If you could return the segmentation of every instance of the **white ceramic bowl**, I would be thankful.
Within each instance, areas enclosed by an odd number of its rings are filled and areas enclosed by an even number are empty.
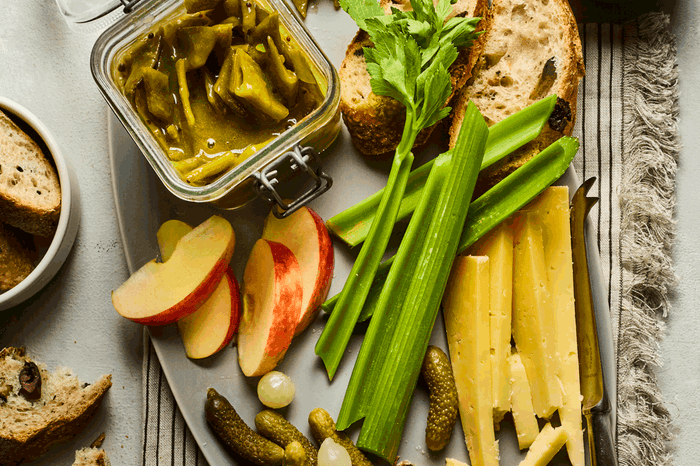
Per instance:
[[[48,248],[33,271],[25,279],[12,289],[0,294],[0,311],[16,306],[38,292],[54,277],[65,261],[74,243],[78,228],[80,217],[80,205],[77,179],[71,166],[63,156],[57,143],[45,125],[38,120],[36,116],[20,105],[0,96],[0,109],[9,116],[22,120],[34,130],[42,139],[51,154],[45,154],[53,158],[57,171],[61,188],[61,199],[62,205],[58,225],[55,233]]]

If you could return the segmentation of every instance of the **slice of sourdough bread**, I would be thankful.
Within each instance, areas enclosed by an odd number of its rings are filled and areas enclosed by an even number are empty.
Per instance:
[[[0,221],[20,228],[30,233],[42,236],[51,236],[56,228],[61,208],[61,193],[58,176],[54,167],[37,143],[23,131],[6,115],[0,110]]]
[[[110,466],[110,462],[104,450],[92,447],[94,448],[84,448],[76,452],[75,463],[74,461],[73,466]]]
[[[562,135],[570,135],[574,125],[579,80],[585,73],[580,39],[576,22],[567,0],[494,0],[486,19],[481,53],[469,83],[460,90],[453,108],[454,117],[450,131],[450,146],[454,147],[467,104],[470,100],[474,102],[490,125],[555,92],[560,100],[542,133],[534,140],[480,173],[474,195],[480,195]]]
[[[400,141],[405,121],[405,107],[392,98],[374,94],[371,89],[369,74],[367,70],[363,51],[363,47],[369,47],[373,45],[366,33],[360,30],[348,47],[345,57],[339,70],[341,85],[341,95],[340,108],[347,128],[356,147],[363,153],[369,155],[383,154],[394,150]],[[450,69],[453,91],[462,87],[467,80],[478,56],[480,40],[478,38],[469,49],[462,50]],[[488,0],[459,0],[453,6],[450,16],[481,17],[488,7]],[[380,4],[388,14],[392,7],[404,11],[412,9],[409,0],[381,0]],[[422,130],[416,141],[415,146],[425,143],[435,126]]]
[[[0,291],[6,291],[16,286],[30,274],[34,268],[34,249],[33,237],[29,234],[25,232],[3,224],[0,221]]]
[[[111,386],[111,375],[104,375],[94,384],[83,384],[66,368],[59,368],[51,375],[43,364],[36,364],[28,358],[23,348],[5,348],[0,353],[0,463],[4,466],[12,466],[31,461],[45,452],[54,444],[71,439],[81,431],[96,412],[106,392]],[[30,374],[38,369],[41,381],[40,391],[35,390],[28,394],[27,387],[20,382],[20,375]]]

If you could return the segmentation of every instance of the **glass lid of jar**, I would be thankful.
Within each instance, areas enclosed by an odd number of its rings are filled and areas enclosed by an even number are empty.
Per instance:
[[[92,22],[109,15],[122,5],[124,13],[128,13],[139,0],[56,0],[59,8],[65,19],[70,23],[78,25]]]

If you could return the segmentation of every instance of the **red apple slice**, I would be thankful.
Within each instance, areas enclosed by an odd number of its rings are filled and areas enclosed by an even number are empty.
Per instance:
[[[112,303],[119,314],[133,321],[149,325],[162,325],[172,323],[194,312],[213,292],[228,267],[234,249],[235,239],[234,231],[228,221],[219,216],[212,216],[181,239],[167,262],[158,263],[154,260],[148,263],[136,272],[112,294]]]
[[[200,359],[208,357],[225,348],[237,331],[240,313],[240,296],[238,284],[232,270],[229,267],[211,296],[192,314],[176,322],[188,357],[194,359]],[[161,225],[157,233],[158,244],[163,262],[168,261],[181,238],[188,234],[193,229],[187,224],[178,220],[170,220]]]
[[[325,224],[319,215],[308,207],[303,207],[285,219],[277,219],[271,212],[266,220],[262,236],[263,238],[283,244],[289,248],[297,259],[301,270],[303,291],[302,310],[299,321],[296,328],[295,335],[299,334],[311,324],[320,309],[321,305],[326,298],[330,287],[334,266],[334,254],[332,242]]]
[[[201,307],[192,314],[178,321],[177,324],[187,356],[192,359],[200,359],[208,357],[225,348],[233,338],[238,328],[240,312],[240,298],[238,284],[231,269],[229,268],[212,295]]]
[[[163,223],[156,234],[162,262],[167,262],[174,252],[179,241],[194,229],[188,224],[180,220],[172,219]]]
[[[243,286],[243,311],[239,329],[238,341],[239,363],[243,373],[249,377],[262,375],[273,369],[283,357],[292,340],[301,310],[303,294],[300,268],[294,255],[289,248],[279,243],[260,238],[254,245],[244,271]]]

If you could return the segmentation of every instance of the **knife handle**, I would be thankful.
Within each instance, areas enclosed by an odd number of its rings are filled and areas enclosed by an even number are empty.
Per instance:
[[[612,425],[609,412],[605,413],[601,412],[592,411],[585,414],[588,429],[588,440],[591,466],[618,466]]]

